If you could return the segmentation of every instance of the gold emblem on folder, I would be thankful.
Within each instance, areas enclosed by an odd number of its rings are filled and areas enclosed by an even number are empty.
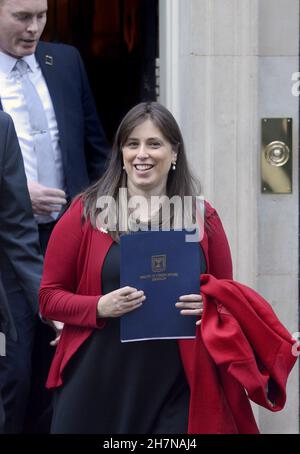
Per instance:
[[[152,256],[152,272],[157,273],[161,273],[166,271],[166,266],[167,256],[165,255],[158,255],[156,256]]]

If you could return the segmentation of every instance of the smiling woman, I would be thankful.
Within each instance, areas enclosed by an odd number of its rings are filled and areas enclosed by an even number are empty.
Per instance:
[[[0,51],[1,51],[13,57],[18,58],[33,54],[46,24],[47,14],[47,0],[2,0],[0,4]]]
[[[155,197],[178,198],[181,202],[189,195],[194,201],[199,193],[188,166],[183,139],[179,128],[172,114],[162,104],[154,103],[140,103],[130,110],[121,122],[116,134],[108,170],[100,180],[78,197],[56,226],[49,243],[40,293],[40,306],[43,317],[59,320],[65,323],[48,378],[47,387],[55,388],[54,413],[51,432],[55,434],[62,433],[95,433],[99,434],[162,433],[170,434],[187,433],[189,424],[189,406],[195,392],[189,388],[190,378],[185,375],[184,369],[188,355],[195,350],[192,342],[188,345],[189,353],[181,351],[177,339],[120,343],[120,319],[123,315],[139,309],[143,304],[147,304],[147,291],[129,286],[120,286],[120,235],[125,234],[139,235],[129,222],[125,222],[124,229],[117,216],[115,230],[109,228],[105,230],[97,222],[102,208],[97,205],[100,197],[110,198],[126,220],[130,218],[130,201],[137,197],[149,200]],[[209,270],[217,277],[231,278],[232,268],[229,248],[221,223],[215,211],[206,203],[206,220],[210,227],[204,233],[203,242],[198,242],[200,250],[203,246]],[[180,294],[171,309],[181,317],[195,317],[196,331],[201,321],[203,309],[202,297],[199,292],[195,294]],[[167,213],[171,231],[175,225],[174,210]],[[142,214],[144,223],[148,224],[153,214],[146,209]],[[124,203],[119,193],[128,193],[129,204]],[[138,251],[132,250],[132,257],[138,259]]]
[[[100,210],[97,206],[97,201],[102,197],[113,197],[119,210],[123,210],[124,201],[120,197],[119,188],[127,188],[130,197],[141,196],[148,200],[150,207],[152,197],[167,196],[169,200],[176,196],[182,201],[183,206],[185,197],[197,197],[200,193],[200,184],[192,175],[187,160],[183,137],[174,117],[164,106],[156,102],[140,103],[129,111],[122,121],[115,136],[111,160],[107,171],[101,180],[83,194],[84,208],[84,217],[90,220],[95,228]],[[120,229],[118,223],[115,230],[109,233],[115,241],[119,241]],[[174,216],[171,212],[171,225]]]
[[[133,130],[126,142],[123,148],[123,153],[124,169],[127,174],[129,195],[141,195],[146,197],[166,195],[168,175],[172,164],[175,166],[177,158],[177,153],[159,129],[155,125],[152,120],[147,119]]]

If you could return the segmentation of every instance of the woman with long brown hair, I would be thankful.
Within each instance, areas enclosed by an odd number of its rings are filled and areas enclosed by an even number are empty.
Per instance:
[[[190,404],[194,404],[194,384],[191,377],[195,340],[158,340],[121,344],[120,339],[120,317],[147,304],[147,296],[140,289],[129,287],[120,288],[120,267],[119,246],[120,236],[142,226],[148,226],[155,218],[160,229],[168,220],[171,230],[178,221],[176,209],[171,209],[169,219],[164,219],[163,210],[152,209],[150,201],[157,196],[169,200],[175,197],[182,202],[189,196],[194,202],[199,194],[199,187],[189,171],[182,134],[172,114],[159,103],[141,103],[133,108],[124,118],[116,134],[110,165],[105,175],[95,184],[78,197],[57,225],[49,242],[40,294],[40,306],[43,317],[64,322],[64,327],[50,371],[47,386],[54,389],[54,413],[51,433],[96,433],[100,434],[133,433],[187,433],[193,416],[189,415]],[[203,237],[198,245],[204,252],[206,271],[218,278],[232,278],[231,256],[225,234],[216,211],[205,201],[205,220]],[[201,294],[183,295],[173,308],[185,316],[197,316],[197,337],[203,309]],[[139,220],[134,219],[126,201],[138,196],[149,202],[144,210],[139,211]],[[105,217],[102,201],[109,201]],[[195,218],[195,209],[192,204],[191,221]]]

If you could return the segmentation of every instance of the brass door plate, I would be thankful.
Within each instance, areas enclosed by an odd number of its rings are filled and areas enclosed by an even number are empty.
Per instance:
[[[263,194],[288,194],[292,193],[292,118],[262,118],[262,125],[261,158],[261,189]]]

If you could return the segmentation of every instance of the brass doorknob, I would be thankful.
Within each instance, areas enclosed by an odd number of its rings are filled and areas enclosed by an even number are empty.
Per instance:
[[[290,150],[286,143],[285,143],[281,141],[274,141],[266,145],[264,153],[265,153],[265,158],[269,164],[278,167],[284,166],[289,160],[290,158]]]

